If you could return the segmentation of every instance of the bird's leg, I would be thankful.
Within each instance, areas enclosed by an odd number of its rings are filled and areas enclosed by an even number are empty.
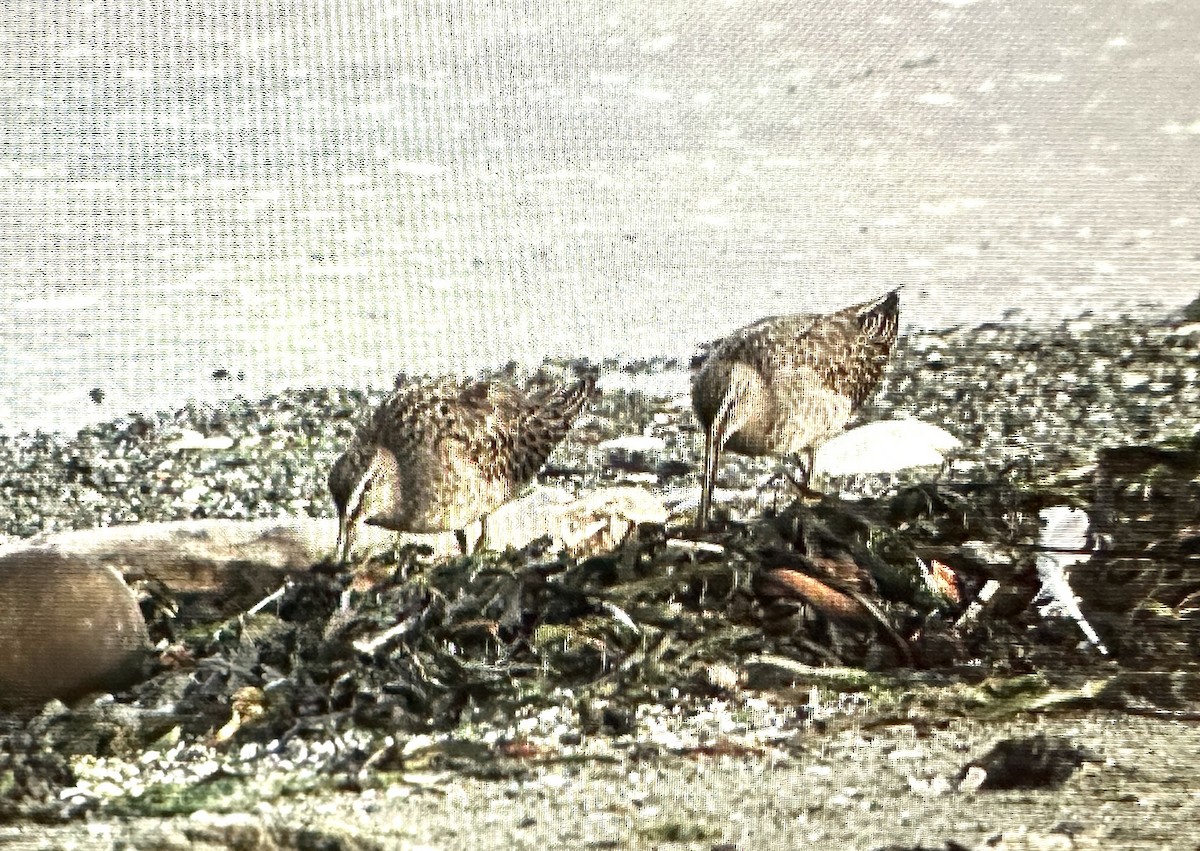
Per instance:
[[[480,530],[479,537],[475,540],[474,552],[477,553],[484,549],[489,547],[487,524],[488,515],[484,514],[479,518]]]
[[[719,420],[715,420],[705,436],[705,442],[701,488],[701,496],[696,521],[696,529],[700,531],[707,529],[710,516],[721,442],[720,425]]]
[[[808,446],[805,451],[806,457],[804,482],[805,486],[805,492],[809,497],[819,499],[823,498],[824,494],[820,491],[813,489],[810,485],[815,468],[815,446]]]
[[[815,459],[815,450],[811,447],[804,449],[805,461],[801,461],[798,455],[792,456],[791,459],[795,467],[800,471],[800,475],[790,472],[785,473],[786,477],[803,498],[821,499],[824,495],[820,492],[809,487]]]
[[[474,542],[474,546],[468,547],[467,527],[455,530],[455,535],[461,551],[462,555],[472,555],[479,552],[488,546],[487,535],[487,516],[485,513],[479,520],[480,533]]]
[[[777,476],[788,481],[797,492],[803,493],[807,486],[807,476],[804,472],[804,468],[798,455],[788,455],[777,471]]]
[[[335,546],[335,557],[339,564],[346,564],[349,560],[353,544],[354,520],[345,512],[339,512],[337,542]]]
[[[796,483],[790,472],[785,459],[781,459],[775,466],[770,477],[758,490],[759,499],[769,489],[771,493],[771,504],[773,512],[779,512],[780,489],[789,490],[788,486],[795,487]]]

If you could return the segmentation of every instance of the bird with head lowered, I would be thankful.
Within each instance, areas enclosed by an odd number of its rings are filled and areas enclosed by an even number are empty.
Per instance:
[[[513,497],[537,473],[594,392],[595,378],[588,376],[571,385],[547,387],[528,393],[505,381],[428,379],[406,382],[380,404],[331,468],[328,485],[338,514],[337,559],[348,561],[359,522],[396,531],[422,533],[455,530],[461,549],[467,552],[465,528],[476,521],[481,521],[480,545],[486,537],[486,516]]]
[[[766,318],[741,329],[716,344],[692,380],[692,405],[704,432],[704,461],[697,526],[703,529],[708,523],[720,455],[727,450],[751,456],[806,456],[801,486],[807,489],[815,447],[844,428],[849,419],[878,384],[897,336],[899,296],[895,289],[884,296],[828,314],[799,314]]]

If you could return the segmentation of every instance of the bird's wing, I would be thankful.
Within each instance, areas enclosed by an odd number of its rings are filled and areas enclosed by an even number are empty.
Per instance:
[[[502,381],[469,381],[460,383],[446,380],[409,384],[394,393],[376,412],[374,426],[380,443],[402,457],[425,451],[439,456],[452,452],[473,462],[488,479],[523,482],[533,477],[565,434],[594,389],[594,378],[589,377],[569,387],[556,387],[530,396]]]
[[[480,428],[480,422],[484,415],[478,396],[466,395],[467,385],[447,379],[405,383],[377,408],[371,422],[372,438],[400,458],[414,451],[435,451],[447,441],[463,441]]]
[[[815,374],[822,385],[849,399],[855,408],[862,403],[878,382],[886,365],[896,334],[895,315],[876,312],[860,312],[858,305],[816,319],[803,334],[795,338],[793,345],[782,345],[772,348],[772,356],[764,366],[765,371],[785,380],[788,375]]]
[[[531,479],[570,430],[574,421],[595,392],[595,376],[588,375],[571,385],[554,387],[534,394],[522,400],[515,414],[510,472],[515,481],[522,482]]]
[[[799,339],[809,332],[815,323],[823,317],[806,313],[763,318],[736,331],[714,344],[709,357],[731,362],[741,362],[755,367],[762,371],[764,354],[788,341]]]

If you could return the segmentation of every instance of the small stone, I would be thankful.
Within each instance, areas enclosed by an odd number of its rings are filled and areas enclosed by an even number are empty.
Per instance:
[[[193,429],[184,428],[180,430],[179,436],[172,443],[167,444],[167,448],[175,451],[184,450],[222,450],[231,448],[234,444],[233,438],[225,435],[206,436],[200,432]]]
[[[968,767],[959,785],[959,791],[964,792],[976,791],[981,788],[987,777],[987,773],[983,768],[973,765]]]
[[[627,435],[604,441],[599,444],[598,449],[609,451],[621,451],[631,453],[659,453],[665,449],[666,443],[663,438],[643,435]]]
[[[983,771],[985,775],[976,788],[988,790],[1058,788],[1089,758],[1084,750],[1062,737],[1040,735],[1001,741],[985,754],[967,764],[960,772],[960,785],[976,769]]]

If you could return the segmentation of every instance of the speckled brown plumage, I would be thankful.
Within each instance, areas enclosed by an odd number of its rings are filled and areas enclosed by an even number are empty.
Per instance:
[[[811,471],[813,448],[841,430],[879,381],[896,337],[899,305],[898,293],[894,290],[883,297],[824,315],[803,314],[767,318],[744,328],[718,343],[699,369],[692,383],[693,408],[705,432],[705,455],[698,526],[706,526],[720,453],[726,449],[750,456],[807,454],[806,478]]]
[[[339,517],[338,556],[347,560],[358,521],[399,531],[430,532],[450,530],[460,531],[515,496],[518,490],[531,480],[566,433],[594,390],[594,378],[587,377],[569,387],[554,387],[528,394],[505,382],[431,379],[405,383],[380,405],[332,467],[328,481]]]

